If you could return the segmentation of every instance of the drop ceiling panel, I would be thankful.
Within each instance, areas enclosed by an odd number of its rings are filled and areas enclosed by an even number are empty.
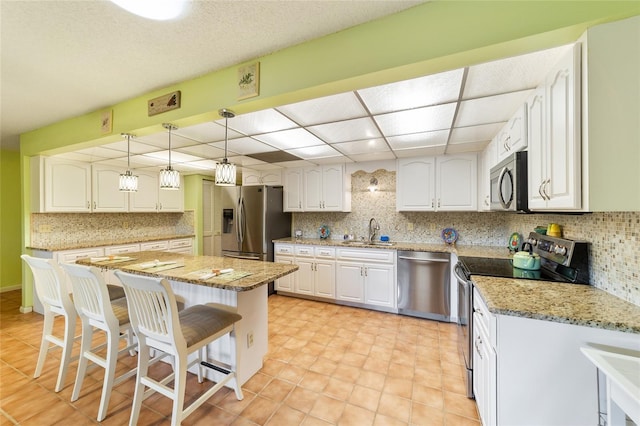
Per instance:
[[[228,151],[243,155],[244,155],[274,151],[278,149],[250,137],[243,137],[238,139],[228,140]],[[224,152],[224,142],[216,142],[209,145],[220,149]]]
[[[376,138],[372,139],[350,142],[339,143],[333,145],[336,149],[344,154],[348,155],[359,154],[367,153],[373,151],[381,151],[379,152],[389,151],[389,147],[383,138]]]
[[[97,161],[100,159],[116,158],[119,157],[126,156],[126,151],[124,152],[103,147],[93,147],[76,151],[77,154],[82,154],[93,158],[93,160],[89,162]]]
[[[135,139],[131,139],[129,149],[131,154],[141,154],[156,151],[160,149],[158,147],[142,143],[135,141]],[[125,140],[120,141],[101,146],[101,147],[115,150],[120,151],[125,155],[127,151],[127,141]]]
[[[449,140],[449,144],[483,141],[490,141],[501,129],[505,123],[499,122],[501,123],[496,123],[466,127],[454,128],[451,133],[451,136]]]
[[[236,116],[228,119],[228,124],[229,128],[248,136],[295,128],[296,124],[274,109],[268,109]],[[224,126],[224,119],[215,122]]]
[[[272,164],[286,168],[291,168],[308,167],[313,166],[316,164],[313,162],[308,161],[304,160],[295,160],[297,161],[277,162]]]
[[[455,127],[462,127],[501,122],[506,122],[514,115],[517,110],[533,92],[533,90],[526,90],[470,100],[461,102],[456,120]]]
[[[169,133],[166,131],[164,131],[159,133],[147,135],[139,137],[135,137],[135,141],[149,145],[153,145],[159,149],[169,149]],[[181,147],[185,146],[189,146],[197,144],[198,142],[175,133],[172,130],[171,137],[171,147],[172,149]]]
[[[256,136],[256,139],[274,147],[285,150],[325,144],[324,142],[306,130],[301,128],[297,128],[295,129],[287,130],[265,134]]]
[[[394,151],[398,158],[407,158],[421,156],[430,156],[443,155],[446,149],[446,145],[440,145],[436,146],[410,149],[398,150]]]
[[[350,159],[346,157],[342,156],[337,156],[339,157],[330,157],[313,159],[313,163],[320,165],[339,164],[352,163],[354,162]]]
[[[477,142],[464,143],[456,144],[449,144],[446,149],[446,154],[465,153],[472,153],[482,151],[490,141],[479,141]]]
[[[334,95],[311,100],[283,106],[276,108],[281,112],[302,126],[306,126],[361,117],[368,115],[366,111],[353,92],[347,92],[340,94]]]
[[[244,169],[255,170],[274,170],[283,169],[283,167],[274,164],[270,164],[262,162],[258,163],[260,164],[254,164],[247,166],[249,167],[244,167]]]
[[[159,151],[145,154],[142,156],[158,159],[166,162],[168,166],[169,160],[169,155],[171,158],[171,163],[182,163],[192,161],[199,161],[204,159],[202,158],[180,152],[175,151],[171,151],[171,153],[167,150],[163,151]]]
[[[308,160],[320,158],[341,156],[342,155],[329,145],[318,145],[315,146],[293,149],[288,150],[288,153],[299,157],[303,159]]]
[[[425,132],[390,137],[386,138],[393,150],[419,148],[437,145],[446,145],[448,138],[449,130],[439,130],[441,131]]]
[[[163,167],[167,165],[167,161],[158,158],[154,158],[146,155],[137,155],[135,156],[131,156],[131,165],[136,164],[136,168],[140,167],[144,167],[153,166]]]
[[[180,148],[175,151],[184,153],[189,154],[203,158],[212,158],[214,159],[219,158],[223,158],[224,154],[224,150],[207,144],[200,144],[191,146]]]
[[[249,166],[253,167],[257,165],[261,165],[266,164],[265,162],[258,159],[246,156],[238,155],[240,156],[231,156],[228,158],[229,162],[236,164],[238,166]]]
[[[389,151],[385,152],[374,152],[352,155],[350,155],[349,158],[356,162],[371,161],[388,160],[392,160],[397,159],[393,152]]]
[[[190,172],[196,171],[197,172],[205,172],[203,171],[214,172],[215,168],[216,161],[212,160],[201,160],[199,161],[194,161],[186,163],[172,164],[172,167],[181,171]]]
[[[372,114],[378,114],[452,102],[456,101],[459,95],[464,69],[460,69],[451,71],[365,89],[357,91]]]
[[[380,115],[374,117],[384,136],[391,136],[430,131],[448,129],[452,123],[456,107],[455,103],[422,108]]]
[[[206,122],[203,123],[178,129],[174,133],[187,138],[200,142],[206,143],[224,141],[225,133],[224,123],[222,126],[216,122]],[[228,138],[231,139],[244,136],[243,135],[229,128],[228,133]]]
[[[372,138],[379,138],[381,135],[371,118],[367,117],[314,126],[307,128],[313,133],[328,143],[336,143],[367,139]]]

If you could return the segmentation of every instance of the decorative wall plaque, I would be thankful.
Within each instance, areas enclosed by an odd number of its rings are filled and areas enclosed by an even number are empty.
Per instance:
[[[108,111],[103,111],[101,114],[101,133],[103,134],[112,133],[113,111],[111,110],[106,110]]]
[[[171,110],[180,108],[181,104],[181,91],[176,91],[165,95],[152,99],[148,101],[148,116],[156,115]]]
[[[239,67],[237,76],[238,82],[238,100],[254,97],[259,95],[260,65],[259,61]]]

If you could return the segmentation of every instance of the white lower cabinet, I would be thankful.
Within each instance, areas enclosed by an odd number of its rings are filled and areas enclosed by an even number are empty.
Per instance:
[[[294,249],[293,245],[275,243],[274,246],[274,261],[278,263],[291,264],[295,264]],[[297,271],[275,280],[274,287],[276,291],[293,292],[294,290],[295,277],[298,273]]]
[[[604,345],[640,352],[640,341],[637,334],[508,315],[495,315],[489,312],[479,292],[474,289],[474,388],[476,400],[483,425],[542,425],[555,426],[599,424],[597,369],[579,349],[585,346]]]
[[[335,249],[331,247],[295,246],[295,262],[299,268],[296,274],[294,285],[294,292],[300,294],[324,298],[335,299]]]
[[[379,308],[392,311],[396,309],[396,302],[397,287],[395,270],[396,254],[395,250],[337,248],[336,279],[336,300],[367,305],[375,309]]]

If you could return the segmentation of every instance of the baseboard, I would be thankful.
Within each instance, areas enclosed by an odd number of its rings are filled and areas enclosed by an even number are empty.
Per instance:
[[[29,306],[27,307],[21,306],[19,309],[21,313],[29,313],[33,312],[33,307]]]
[[[8,292],[11,291],[20,290],[22,287],[21,283],[17,285],[0,287],[0,293]]]

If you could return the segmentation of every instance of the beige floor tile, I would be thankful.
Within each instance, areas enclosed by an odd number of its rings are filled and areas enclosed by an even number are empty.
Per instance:
[[[295,386],[295,385],[289,382],[278,379],[274,379],[260,392],[260,396],[262,396],[273,401],[278,402],[282,402],[288,395]]]
[[[278,403],[258,395],[251,402],[240,414],[240,416],[260,425],[264,425],[266,422],[276,410],[278,406]]]
[[[300,382],[299,386],[306,388],[315,392],[321,393],[325,388],[330,380],[330,376],[325,375],[312,371],[308,371]]]
[[[305,413],[309,413],[313,407],[317,399],[320,395],[319,393],[303,388],[297,385],[289,394],[285,400],[285,404],[295,409]]]
[[[375,412],[366,409],[352,404],[347,404],[337,424],[340,426],[362,426],[373,425],[375,417]]]
[[[411,417],[410,424],[429,426],[430,425],[436,426],[437,425],[439,426],[444,424],[444,414],[441,408],[434,407],[425,405],[415,402],[412,403]]]
[[[344,401],[333,398],[322,394],[316,400],[313,407],[309,413],[311,415],[318,418],[335,424],[341,416],[346,405]]]
[[[366,409],[375,412],[377,409],[381,394],[381,392],[376,390],[358,385],[356,385],[353,390],[348,400],[349,403]]]
[[[305,417],[305,413],[294,409],[286,405],[281,405],[276,411],[266,424],[276,426],[295,426],[300,425],[303,421]]]
[[[363,370],[357,380],[356,384],[373,389],[379,391],[383,389],[386,378],[386,375],[373,371]]]
[[[405,422],[409,422],[411,405],[411,401],[395,395],[382,393],[378,408],[378,413]]]

